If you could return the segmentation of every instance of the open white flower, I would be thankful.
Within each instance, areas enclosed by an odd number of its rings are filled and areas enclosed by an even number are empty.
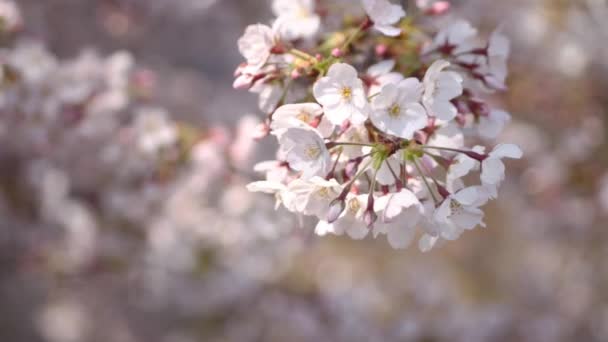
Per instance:
[[[523,156],[523,152],[518,146],[511,144],[501,144],[496,146],[493,151],[489,153],[488,157],[481,162],[481,180],[483,185],[499,186],[505,177],[505,166],[502,160],[504,158],[519,159]]]
[[[238,47],[241,54],[246,60],[248,65],[254,68],[262,68],[271,55],[271,51],[276,44],[276,35],[274,31],[271,27],[261,24],[255,24],[247,27],[243,36],[238,41]]]
[[[315,35],[319,30],[321,22],[320,18],[315,12],[315,0],[274,0],[272,6],[274,14],[278,17],[274,26],[283,39],[292,40],[303,38],[309,38]]]
[[[368,87],[368,96],[373,96],[380,92],[385,85],[390,84],[396,84],[403,80],[404,78],[402,74],[394,71],[396,63],[392,58],[373,65],[369,67],[364,77],[365,82]]]
[[[280,151],[285,157],[291,168],[297,171],[301,171],[303,180],[319,175],[324,176],[330,171],[331,163],[331,157],[320,134],[314,128],[303,128],[295,127],[287,129],[279,138]]]
[[[247,184],[247,190],[251,192],[259,192],[274,195],[276,199],[275,208],[277,210],[282,203],[286,209],[292,212],[295,212],[295,195],[291,192],[287,191],[287,186],[279,182],[273,181],[259,181]]]
[[[478,46],[477,37],[478,31],[468,21],[462,20],[457,20],[448,26],[440,30],[435,37],[432,43],[423,50],[423,53],[427,53],[439,49],[447,49],[442,51],[443,52],[455,55],[472,50]]]
[[[364,8],[368,15],[374,23],[374,28],[388,36],[397,36],[401,33],[401,29],[394,26],[406,15],[406,14],[401,5],[393,4],[387,0],[362,0]]]
[[[479,207],[484,204],[487,199],[482,192],[479,191],[478,187],[468,187],[448,196],[439,207],[435,211],[433,215],[433,220],[437,227],[439,233],[441,237],[447,240],[455,240],[466,230],[470,230],[479,225],[486,227],[483,221],[484,213]]]
[[[398,83],[397,85],[391,84],[386,85],[382,90],[372,101],[372,110],[370,118],[377,128],[386,133],[405,139],[411,139],[416,131],[420,130],[427,126],[428,120],[424,107],[419,103],[422,93],[422,84],[415,78],[408,78]]]
[[[382,209],[382,223],[376,225],[374,229],[374,235],[382,234],[386,234],[390,245],[396,249],[403,249],[409,246],[415,235],[417,225],[423,216],[424,208],[415,194],[406,189],[402,189],[400,192],[377,199],[375,209]]]
[[[441,120],[449,121],[455,118],[457,114],[457,108],[449,101],[461,95],[463,91],[463,78],[457,73],[449,71],[442,71],[446,68],[450,66],[450,63],[444,60],[438,60],[432,64],[426,73],[423,81],[424,85],[423,103],[429,115],[434,116]]]
[[[477,127],[477,131],[480,137],[487,139],[496,139],[501,133],[506,124],[510,122],[511,118],[510,114],[504,111],[500,110],[491,110],[487,116],[480,116],[479,121]]]
[[[313,92],[316,99],[324,108],[325,114],[330,121],[337,125],[341,125],[344,121],[349,120],[354,124],[361,124],[367,119],[369,106],[362,81],[358,77],[356,69],[349,65],[344,63],[336,63],[330,67],[327,76],[320,79],[314,85]]]
[[[339,194],[341,190],[340,184],[334,179],[328,180],[317,176],[307,180],[301,179],[297,179],[288,184],[287,190],[289,198],[293,198],[296,211],[305,215],[314,216],[322,220],[326,219],[329,211],[330,204]]]
[[[368,195],[358,195],[348,194],[345,201],[345,209],[336,221],[332,223],[330,223],[324,220],[320,220],[317,225],[315,231],[318,235],[322,236],[330,233],[336,235],[341,235],[345,233],[355,240],[360,240],[366,237],[369,232],[369,229],[364,222],[362,218],[366,208]]]
[[[270,127],[278,136],[288,128],[297,127],[305,128],[316,127],[320,134],[324,137],[328,136],[333,130],[334,126],[327,120],[322,118],[323,110],[321,106],[316,103],[303,103],[299,104],[289,104],[282,106],[275,111],[272,117],[272,121]]]

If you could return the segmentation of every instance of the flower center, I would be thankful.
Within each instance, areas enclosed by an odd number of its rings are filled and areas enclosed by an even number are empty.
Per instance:
[[[458,202],[454,200],[453,199],[450,203],[451,215],[455,215],[461,213],[463,210],[463,206]]]
[[[401,114],[401,108],[398,104],[394,104],[394,105],[390,107],[388,113],[390,117],[395,119],[399,117]]]
[[[343,87],[341,90],[341,95],[344,100],[349,101],[351,100],[352,96],[352,88],[350,87]]]
[[[321,153],[321,150],[319,146],[315,145],[309,145],[304,149],[304,153],[308,159],[309,158],[311,160],[317,160]]]
[[[329,198],[330,196],[330,192],[329,188],[325,187],[318,189],[317,194],[318,197],[323,198]]]
[[[348,208],[350,212],[350,213],[355,214],[360,210],[361,206],[359,200],[358,201],[355,197],[348,202]]]
[[[311,121],[311,117],[310,113],[303,111],[302,111],[295,117],[299,120],[306,123],[310,123]]]

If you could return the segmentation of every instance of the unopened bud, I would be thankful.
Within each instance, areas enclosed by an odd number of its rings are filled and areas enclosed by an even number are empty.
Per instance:
[[[253,79],[254,78],[249,75],[247,75],[244,74],[239,76],[234,80],[233,87],[235,89],[249,89],[252,85]]]
[[[236,77],[240,76],[246,68],[248,66],[247,63],[241,63],[236,69],[234,72],[233,76]]]
[[[336,58],[339,58],[343,56],[343,53],[341,49],[339,48],[334,48],[331,53],[332,56]]]
[[[377,44],[375,48],[375,52],[377,56],[382,57],[386,56],[389,50],[387,45],[383,44]]]
[[[368,197],[368,201],[366,210],[364,213],[363,218],[364,222],[368,228],[372,229],[375,223],[378,219],[378,217],[374,210],[374,201],[373,192],[370,192],[369,196]]]
[[[369,229],[372,229],[373,228],[375,223],[378,219],[378,217],[376,213],[372,210],[366,210],[363,216],[363,220],[366,225]]]
[[[344,170],[345,170],[345,175],[349,178],[353,178],[357,173],[359,167],[362,161],[362,158],[356,158],[347,162],[347,163]]]
[[[328,223],[332,223],[336,221],[340,216],[343,212],[345,208],[345,200],[342,198],[338,197],[331,202],[329,207],[329,211],[327,217],[327,221]]]
[[[451,7],[449,2],[447,1],[441,1],[434,3],[432,6],[427,9],[426,14],[434,16],[442,15],[449,11],[450,7]]]
[[[299,69],[298,68],[294,69],[291,73],[291,77],[294,81],[295,80],[301,77],[301,73]]]
[[[253,138],[256,140],[260,140],[268,136],[270,132],[270,128],[268,124],[266,123],[261,123],[257,125],[253,134]]]

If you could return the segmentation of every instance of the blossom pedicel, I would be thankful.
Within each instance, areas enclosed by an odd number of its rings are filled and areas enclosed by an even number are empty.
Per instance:
[[[473,26],[464,20],[458,20],[433,34],[425,32],[425,28],[412,16],[407,16],[403,8],[386,0],[363,0],[339,11],[315,1],[274,1],[273,10],[278,17],[271,26],[259,24],[248,27],[239,42],[239,49],[246,61],[237,69],[235,85],[260,94],[260,109],[268,114],[265,125],[279,141],[277,160],[263,163],[266,180],[252,183],[247,187],[252,191],[275,194],[278,204],[299,215],[315,216],[319,220],[315,232],[319,235],[346,234],[355,239],[385,235],[393,248],[406,248],[418,234],[420,250],[428,251],[440,241],[457,239],[464,231],[484,225],[484,212],[479,208],[495,197],[505,172],[504,158],[521,159],[522,151],[516,145],[500,144],[487,153],[485,148],[468,142],[496,138],[510,119],[510,114],[491,107],[481,98],[483,94],[505,89],[509,43],[505,36],[496,31],[485,42]],[[465,184],[463,177],[478,170],[477,184]],[[434,16],[440,13],[421,6],[420,15]],[[441,14],[450,8],[443,2]]]

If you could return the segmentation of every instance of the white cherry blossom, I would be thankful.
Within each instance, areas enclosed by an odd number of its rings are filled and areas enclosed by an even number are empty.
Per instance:
[[[467,52],[478,46],[477,41],[477,37],[478,31],[468,21],[462,20],[457,20],[441,30],[439,32],[435,37],[433,43],[424,49],[424,53],[445,47],[449,48],[446,52],[455,55],[465,52]]]
[[[494,150],[488,154],[487,158],[484,159],[481,164],[481,180],[483,185],[487,185],[498,186],[505,179],[505,166],[502,160],[504,158],[519,159],[523,156],[523,152],[518,146],[511,144],[500,144],[494,148]]]
[[[289,104],[279,107],[273,114],[270,128],[275,131],[278,135],[283,131],[289,128],[296,127],[306,128],[315,127],[323,137],[329,136],[335,127],[328,120],[323,118],[323,109],[318,103],[302,103],[300,104]]]
[[[303,38],[309,38],[314,36],[319,30],[321,22],[320,18],[315,12],[315,0],[274,0],[272,6],[273,12],[278,17],[274,26],[281,37],[287,40],[293,40]]]
[[[305,215],[314,216],[324,220],[327,216],[330,204],[339,194],[341,190],[341,186],[335,179],[327,180],[326,179],[316,176],[307,180],[301,179],[297,179],[288,184],[286,191],[293,200],[296,211]]]
[[[341,125],[344,121],[349,120],[354,124],[361,124],[367,119],[369,107],[362,80],[358,78],[357,72],[355,68],[345,63],[336,63],[330,67],[327,76],[322,78],[315,83],[313,89],[314,96],[322,106],[329,121],[337,125]]]
[[[485,228],[485,224],[483,221],[484,213],[479,207],[484,204],[486,199],[477,187],[468,187],[448,196],[436,210],[433,215],[434,222],[437,226],[440,236],[447,240],[455,240],[466,230],[470,230],[479,225]]]
[[[423,216],[424,208],[415,194],[406,189],[402,189],[400,192],[382,197],[376,201],[377,204],[376,209],[382,209],[382,223],[378,224],[374,229],[374,235],[382,234],[386,234],[390,245],[396,249],[403,249],[409,246],[416,233],[416,227]]]
[[[387,0],[362,0],[364,9],[374,23],[374,28],[387,36],[397,36],[401,33],[401,29],[395,26],[406,14],[402,7],[398,4],[394,4]]]
[[[372,111],[370,116],[371,120],[377,128],[386,133],[405,139],[411,139],[415,132],[427,126],[428,120],[425,109],[420,103],[422,92],[422,86],[418,79],[414,78],[408,78],[398,83],[397,85],[391,84],[386,85],[378,95],[373,98],[372,103]]]
[[[329,171],[331,167],[331,160],[330,155],[319,132],[312,128],[304,128],[294,127],[286,130],[279,138],[280,149],[292,169],[302,172],[302,178],[307,179],[317,175],[325,176]]]
[[[360,195],[348,194],[345,200],[345,209],[335,222],[331,223],[324,220],[320,220],[315,229],[316,234],[322,236],[328,233],[336,235],[341,235],[345,233],[353,239],[358,240],[364,239],[369,232],[369,228],[365,224],[362,218],[366,208],[367,202],[367,195]]]
[[[261,24],[255,24],[247,27],[243,36],[238,41],[238,47],[240,52],[250,66],[254,68],[260,68],[264,66],[270,57],[271,55],[272,48],[276,45],[277,41],[276,35],[274,31],[271,27]]]
[[[443,60],[438,60],[432,64],[426,73],[423,81],[424,85],[424,92],[422,101],[430,116],[434,116],[441,120],[449,121],[455,118],[457,114],[457,109],[450,101],[462,94],[463,90],[462,84],[463,80],[462,76],[452,71],[443,71],[451,64]]]

